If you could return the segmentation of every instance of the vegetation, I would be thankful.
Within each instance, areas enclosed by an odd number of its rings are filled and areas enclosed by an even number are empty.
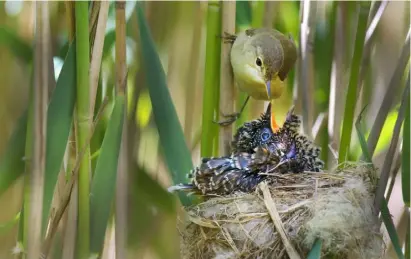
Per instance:
[[[0,130],[0,207],[0,258],[39,258],[40,254],[49,258],[114,258],[125,258],[179,258],[177,222],[178,208],[196,201],[183,195],[175,197],[165,190],[169,185],[188,181],[186,175],[200,160],[200,156],[216,156],[227,151],[223,144],[229,142],[230,134],[222,134],[216,122],[221,119],[220,108],[237,111],[245,98],[241,93],[223,90],[233,81],[226,65],[227,50],[219,38],[224,28],[234,28],[239,31],[252,26],[269,26],[292,35],[300,50],[298,63],[287,79],[288,90],[274,105],[278,119],[282,121],[291,105],[304,117],[304,131],[322,147],[322,155],[329,170],[344,162],[366,161],[377,169],[379,182],[375,204],[381,215],[388,245],[387,258],[409,258],[410,154],[410,94],[409,85],[410,27],[408,3],[395,1],[363,2],[265,2],[237,1],[235,7],[220,1],[198,2],[22,2],[6,1],[0,3],[0,82],[0,113],[3,125]],[[263,103],[251,101],[239,120],[226,133],[263,112]],[[308,258],[319,258],[321,243],[318,239]]]

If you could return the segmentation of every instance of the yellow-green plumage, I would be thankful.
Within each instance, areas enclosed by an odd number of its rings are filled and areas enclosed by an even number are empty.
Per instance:
[[[279,98],[282,94],[284,87],[284,81],[297,59],[297,49],[291,37],[287,36],[276,30],[264,28],[258,29],[248,29],[231,38],[233,41],[230,57],[236,83],[241,91],[246,93],[255,99],[260,100],[269,100]],[[267,89],[267,82],[270,82],[270,96],[268,96]]]

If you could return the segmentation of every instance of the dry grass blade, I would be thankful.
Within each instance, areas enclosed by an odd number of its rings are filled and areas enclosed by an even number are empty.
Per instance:
[[[220,86],[220,109],[222,113],[227,114],[232,114],[234,106],[234,83],[233,74],[230,61],[230,56],[231,44],[224,43],[224,41],[221,41],[221,45]],[[233,34],[235,33],[235,25],[236,3],[235,1],[227,1],[222,3],[222,18],[221,35],[224,35],[225,32]],[[224,127],[220,127],[220,142],[219,149],[220,147],[219,155],[226,155],[230,153],[233,125],[229,125]]]
[[[117,169],[116,196],[115,235],[115,248],[116,258],[126,258],[127,238],[128,229],[127,224],[128,184],[128,171],[129,164],[127,128],[127,105],[124,105],[124,115],[122,133],[118,167]],[[127,74],[126,51],[126,28],[125,1],[119,1],[115,3],[116,13],[116,75],[117,87],[119,94],[125,96],[125,103],[127,103],[127,79],[124,81],[124,75]]]
[[[50,49],[49,40],[50,34],[49,15],[48,2],[37,2],[35,6],[36,8],[36,38],[35,67],[34,100],[33,140],[32,167],[30,179],[30,205],[29,216],[28,235],[28,245],[27,250],[29,259],[35,259],[39,258],[41,250],[43,197],[44,191],[44,177],[46,158],[46,142],[47,120],[48,87],[49,79],[48,59]]]
[[[411,30],[409,30],[402,50],[401,55],[398,62],[395,70],[391,78],[390,82],[388,86],[379,110],[376,117],[369,136],[367,142],[368,147],[371,157],[372,157],[375,151],[384,123],[393,103],[394,94],[399,87],[401,87],[401,80],[405,69],[409,61],[410,55],[410,36]]]
[[[96,41],[95,37],[96,35],[97,27],[99,16],[101,4],[105,2],[106,1],[91,1],[90,4],[89,26],[90,44],[90,54],[91,54],[94,48],[94,44]],[[91,55],[90,58],[91,60]]]
[[[376,192],[375,201],[375,209],[377,213],[379,212],[381,207],[381,203],[384,198],[384,194],[386,189],[390,171],[393,161],[394,154],[397,147],[398,142],[402,123],[404,119],[405,115],[406,104],[410,94],[410,77],[408,76],[406,88],[404,90],[402,97],[401,105],[396,122],[395,123],[394,130],[389,148],[382,168],[380,177],[378,185]]]
[[[101,63],[103,51],[105,34],[108,15],[109,3],[108,1],[102,1],[99,10],[98,18],[96,26],[95,39],[94,41],[95,43],[92,49],[92,53],[90,67],[90,112],[93,113],[94,111],[95,102],[98,84],[100,72]]]
[[[286,234],[282,223],[281,218],[276,208],[273,198],[272,198],[266,182],[262,182],[260,185],[260,189],[262,190],[264,198],[264,202],[270,215],[272,219],[276,229],[280,235],[286,250],[288,254],[291,259],[299,259],[300,257],[299,255],[291,243]]]

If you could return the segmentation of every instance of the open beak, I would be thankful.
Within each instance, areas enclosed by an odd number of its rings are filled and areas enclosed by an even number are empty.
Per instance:
[[[270,80],[266,82],[266,88],[267,94],[269,99],[271,99],[271,80]]]

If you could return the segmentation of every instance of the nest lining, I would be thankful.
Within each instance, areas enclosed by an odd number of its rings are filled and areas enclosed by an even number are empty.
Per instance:
[[[343,170],[327,173],[317,173],[281,174],[273,175],[274,182],[269,185],[270,194],[274,201],[287,237],[293,247],[302,258],[306,257],[316,239],[322,239],[322,249],[323,259],[330,255],[334,258],[381,258],[384,247],[381,234],[378,230],[377,219],[373,212],[373,195],[375,186],[372,175],[373,171],[367,166],[361,165],[346,166]],[[180,223],[181,243],[181,253],[184,258],[213,258],[217,259],[236,258],[290,258],[289,251],[285,249],[284,242],[280,236],[266,207],[264,198],[259,188],[253,193],[237,193],[222,197],[216,196],[197,205],[187,208],[187,221]]]

